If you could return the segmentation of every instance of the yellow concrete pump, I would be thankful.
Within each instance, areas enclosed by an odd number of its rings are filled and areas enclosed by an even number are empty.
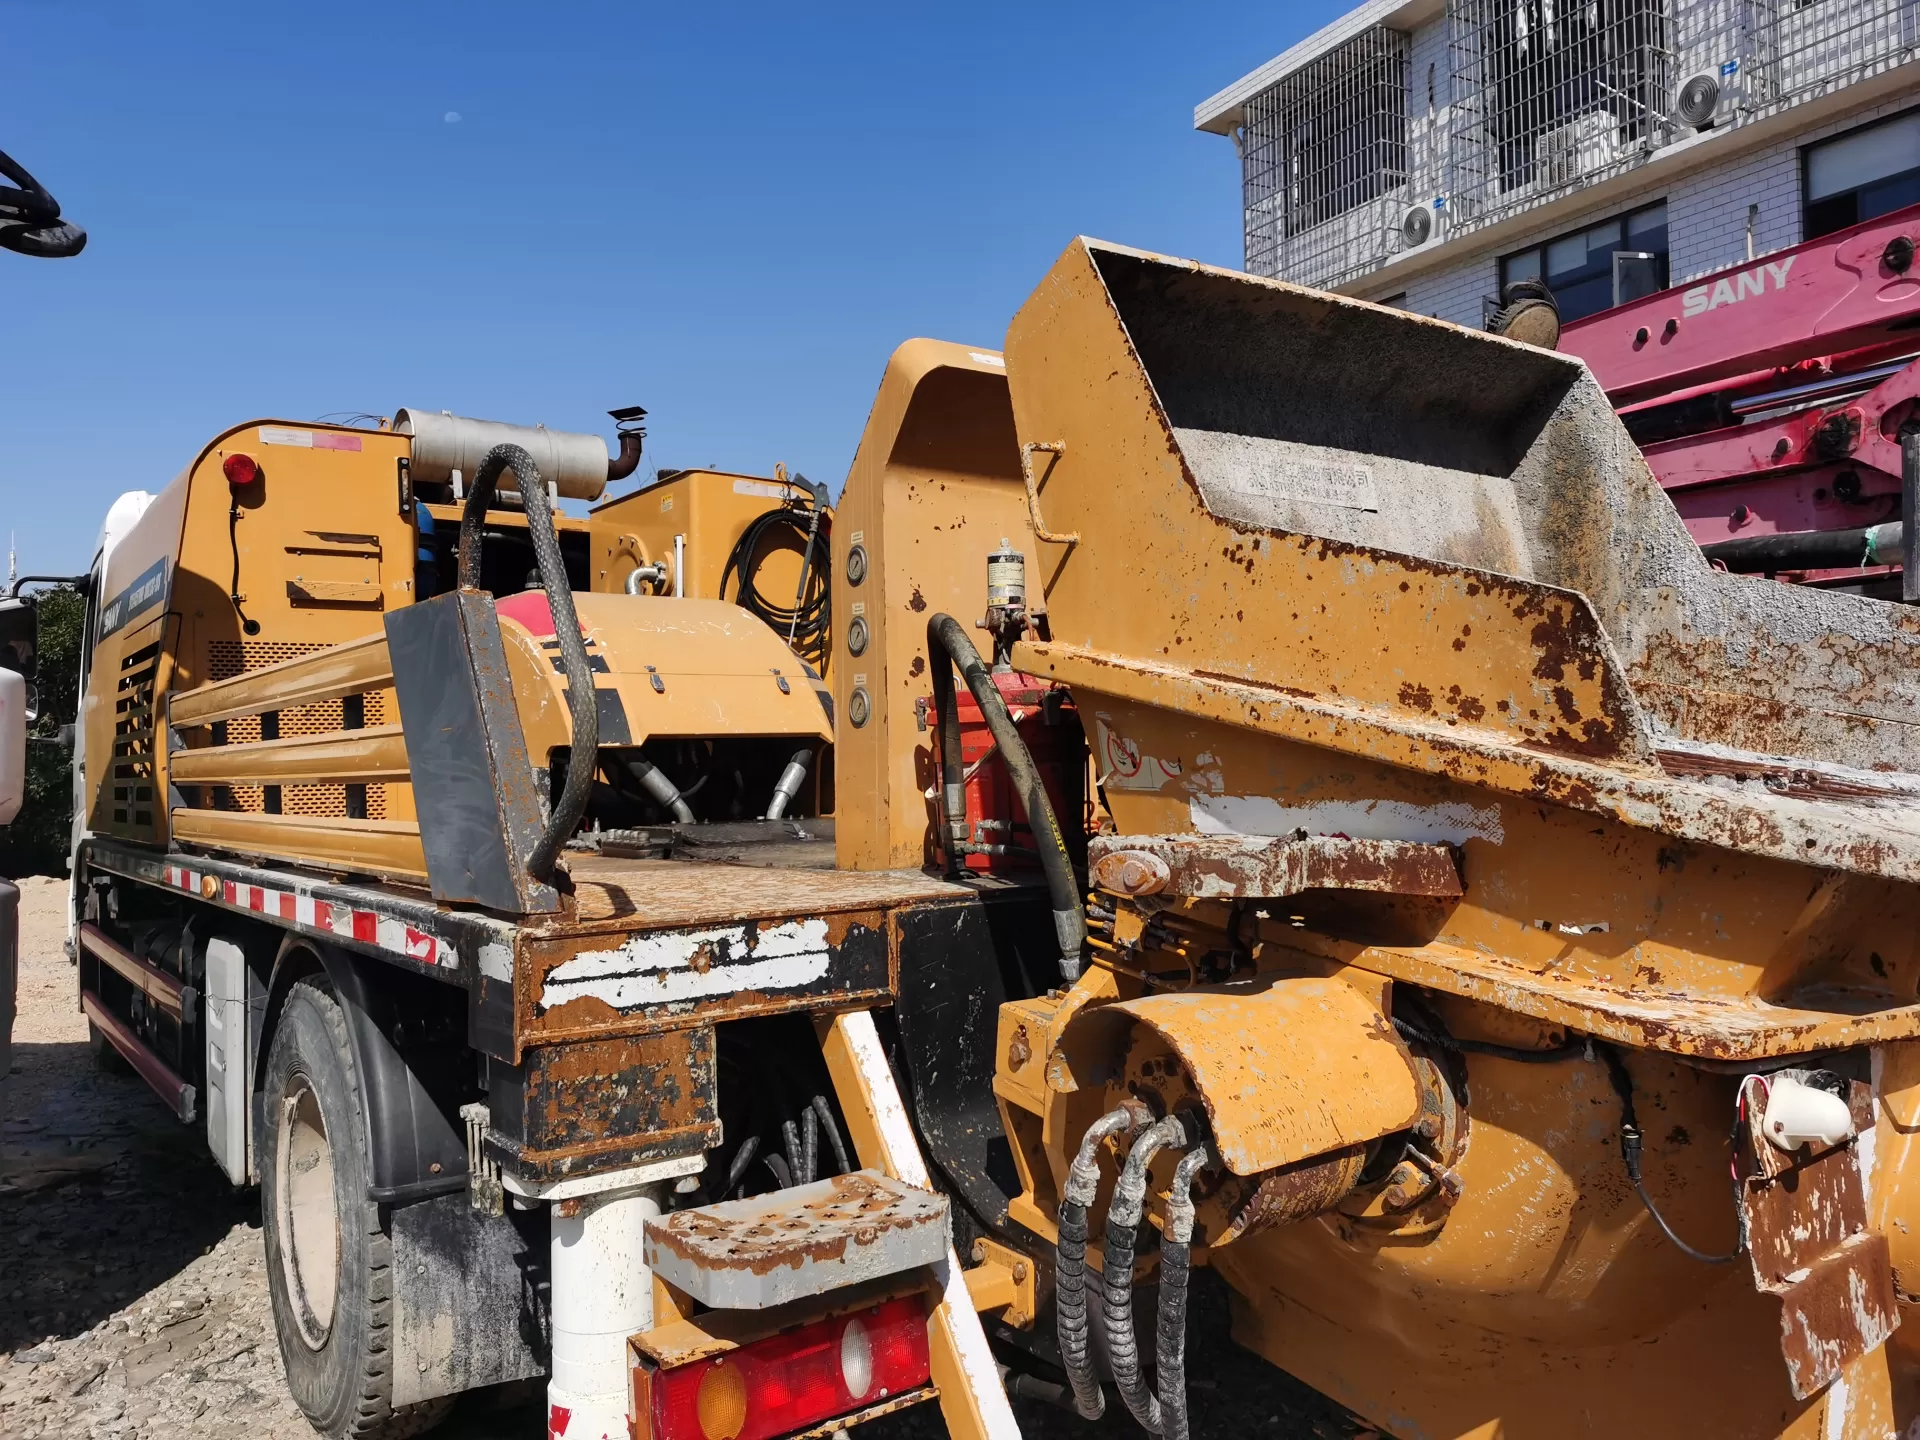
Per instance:
[[[965,1440],[1017,1436],[1008,1387],[1185,1440],[1191,1272],[1217,1272],[1241,1343],[1401,1440],[1586,1436],[1887,1437],[1920,1423],[1920,1344],[1902,1320],[1920,1292],[1920,622],[1899,605],[1713,571],[1579,361],[1388,309],[1080,239],[1013,319],[1004,351],[911,339],[892,355],[838,504],[796,477],[671,471],[574,519],[552,497],[594,498],[639,462],[638,411],[616,412],[622,443],[407,410],[376,428],[257,422],[220,435],[161,496],[115,507],[95,575],[74,917],[81,1001],[96,1029],[261,1197],[277,1328],[295,1399],[327,1437],[417,1434],[464,1389],[546,1375],[551,1437],[718,1440],[829,1433],[926,1401]]]

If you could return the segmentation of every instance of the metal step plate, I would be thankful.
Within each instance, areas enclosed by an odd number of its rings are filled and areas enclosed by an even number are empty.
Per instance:
[[[663,1279],[711,1308],[758,1310],[945,1260],[951,1238],[947,1198],[897,1181],[877,1171],[865,1170],[758,1196],[675,1212],[646,1224],[646,1262]]]

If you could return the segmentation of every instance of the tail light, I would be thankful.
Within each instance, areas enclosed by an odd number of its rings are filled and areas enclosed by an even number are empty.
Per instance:
[[[900,1395],[929,1383],[930,1365],[925,1304],[919,1296],[906,1296],[851,1314],[815,1322],[724,1354],[656,1373],[650,1383],[652,1440],[770,1440]]]
[[[235,453],[226,457],[222,465],[223,472],[231,487],[238,489],[252,484],[259,476],[259,466],[252,456],[242,453]]]

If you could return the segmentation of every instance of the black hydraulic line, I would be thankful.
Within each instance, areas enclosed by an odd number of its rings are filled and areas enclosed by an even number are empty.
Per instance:
[[[1901,530],[1898,552],[1902,567],[1902,602],[1910,604],[1920,603],[1920,427],[1910,422],[1902,428],[1899,437],[1902,451]]]
[[[719,591],[720,599],[728,598],[728,585],[735,584],[733,601],[783,635],[794,652],[819,669],[824,665],[831,642],[831,521],[817,505],[796,499],[760,515],[747,526],[730,553],[723,570]],[[798,542],[802,552],[802,584],[793,606],[767,597],[758,589],[756,560],[765,542],[784,529]]]
[[[249,636],[257,635],[262,627],[258,622],[247,617],[244,612],[239,588],[240,574],[240,558],[237,535],[237,526],[242,512],[237,492],[231,500],[229,523],[232,558],[232,575],[229,598],[237,616],[241,619],[243,632]]]
[[[811,1102],[813,1110],[818,1114],[821,1126],[826,1136],[835,1161],[837,1174],[849,1174],[852,1170],[849,1155],[828,1101],[824,1095],[816,1095]]]
[[[1702,1263],[1716,1265],[1732,1263],[1746,1251],[1744,1233],[1732,1253],[1710,1254],[1694,1248],[1677,1235],[1656,1207],[1643,1185],[1641,1170],[1642,1134],[1638,1126],[1634,1107],[1632,1079],[1619,1052],[1611,1045],[1597,1044],[1621,1104],[1620,1140],[1623,1165],[1631,1185],[1646,1210],[1668,1241],[1688,1257]]]
[[[1570,1039],[1562,1045],[1546,1049],[1529,1049],[1459,1038],[1437,1029],[1431,1029],[1418,1025],[1401,1015],[1395,1015],[1392,1022],[1397,1032],[1405,1039],[1438,1050],[1485,1055],[1525,1063],[1556,1063],[1584,1057],[1586,1053],[1586,1041]]]
[[[551,883],[559,853],[578,825],[591,795],[599,740],[598,704],[546,486],[528,452],[518,445],[504,444],[491,448],[477,470],[463,510],[458,543],[458,583],[463,590],[479,590],[481,528],[502,471],[511,470],[525,504],[529,533],[554,626],[568,686],[571,738],[568,768],[561,796],[553,806],[549,821],[526,861],[529,872],[542,881]]]
[[[1202,1143],[1187,1152],[1176,1165],[1169,1191],[1161,1252],[1159,1298],[1156,1331],[1156,1373],[1162,1440],[1189,1440],[1185,1371],[1187,1305],[1194,1212],[1191,1189],[1199,1171],[1213,1162],[1211,1147]]]
[[[737,1150],[729,1166],[726,1183],[721,1198],[731,1198],[758,1150],[761,1142],[759,1135],[749,1135]]]
[[[965,840],[965,818],[957,704],[949,666],[957,665],[987,723],[1036,840],[1051,899],[1062,977],[1070,984],[1080,976],[1086,925],[1082,893],[1042,776],[985,664],[965,631],[950,615],[936,614],[928,622],[928,646],[942,733],[941,751],[942,781],[939,791],[946,828],[949,874],[956,868]]]
[[[1703,545],[1702,551],[1709,560],[1735,573],[1757,573],[1789,569],[1850,568],[1889,563],[1896,551],[1903,549],[1903,527],[1898,521],[1880,525],[1821,531],[1792,532],[1736,538]]]
[[[1141,1370],[1133,1312],[1134,1266],[1139,1227],[1144,1210],[1147,1167],[1162,1148],[1191,1146],[1199,1139],[1189,1115],[1179,1112],[1154,1123],[1133,1144],[1109,1202],[1103,1259],[1103,1328],[1107,1344],[1107,1355],[1116,1389],[1134,1418],[1151,1434],[1161,1434],[1161,1406]]]
[[[1096,1197],[1099,1183],[1098,1150],[1107,1138],[1139,1130],[1151,1121],[1151,1114],[1140,1101],[1130,1100],[1097,1119],[1084,1134],[1071,1166],[1056,1217],[1055,1276],[1056,1338],[1063,1368],[1068,1376],[1076,1411],[1087,1420],[1098,1420],[1103,1413],[1106,1400],[1094,1369],[1086,1288],[1087,1212]]]

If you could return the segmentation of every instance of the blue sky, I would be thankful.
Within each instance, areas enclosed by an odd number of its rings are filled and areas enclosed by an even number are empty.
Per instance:
[[[45,183],[92,239],[78,259],[48,263],[0,253],[0,530],[16,530],[23,570],[80,569],[114,494],[163,485],[216,431],[244,419],[418,407],[611,433],[605,409],[639,402],[651,410],[648,466],[792,467],[839,489],[889,351],[913,334],[998,346],[1009,318],[1075,232],[1231,265],[1240,262],[1237,164],[1228,141],[1191,130],[1193,105],[1341,12],[1332,2],[1230,10],[1139,5],[800,6],[587,4],[183,5],[0,0],[0,145]]]

